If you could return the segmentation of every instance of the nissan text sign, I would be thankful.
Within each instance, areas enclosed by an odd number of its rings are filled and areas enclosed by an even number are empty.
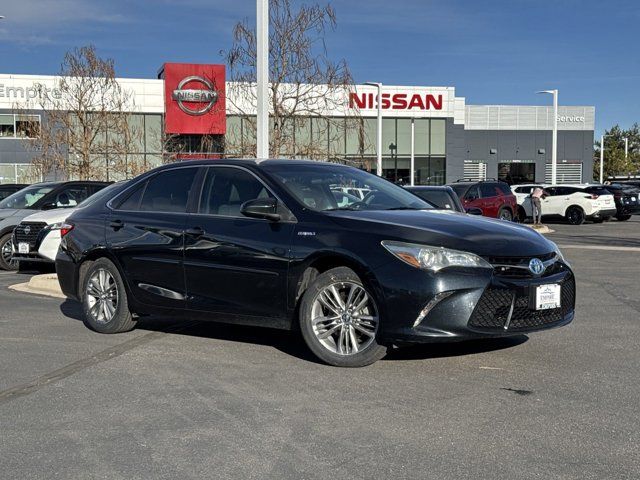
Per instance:
[[[443,110],[443,95],[438,95],[414,93],[396,93],[392,94],[383,92],[381,95],[382,99],[382,109],[401,110]],[[349,95],[349,108],[370,109],[377,108],[377,94],[369,93],[365,93],[359,94],[352,91]]]
[[[422,87],[383,85],[381,95],[381,109],[394,117],[417,118],[454,118],[456,110],[455,88],[451,87]],[[357,85],[345,96],[347,110],[355,110],[365,116],[375,116],[378,108],[377,88],[367,85]],[[460,99],[460,112],[464,114],[464,99]]]
[[[171,134],[225,134],[226,126],[225,87],[225,67],[221,65],[213,65],[166,63],[163,68],[162,75],[164,79],[165,101],[165,132]]]

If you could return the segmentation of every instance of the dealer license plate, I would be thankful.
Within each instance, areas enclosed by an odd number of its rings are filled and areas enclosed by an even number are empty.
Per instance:
[[[561,285],[557,284],[549,284],[545,285],[541,285],[536,288],[536,310],[543,310],[552,309],[560,307],[561,299]]]
[[[29,244],[25,242],[20,242],[18,245],[18,252],[21,254],[28,254],[30,249]]]

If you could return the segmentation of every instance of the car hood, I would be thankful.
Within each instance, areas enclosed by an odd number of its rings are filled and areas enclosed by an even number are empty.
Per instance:
[[[55,209],[43,211],[40,211],[26,217],[21,221],[25,222],[43,222],[49,224],[49,225],[65,221],[73,212],[76,209],[64,208],[59,209]]]
[[[549,253],[554,250],[554,244],[532,229],[528,227],[505,221],[441,210],[399,210],[397,211],[363,211],[355,212],[343,211],[330,213],[331,217],[339,224],[347,228],[355,228],[354,222],[361,222],[360,227],[374,234],[385,235],[391,240],[440,246],[453,249],[472,252],[484,256],[534,256]]]
[[[8,221],[11,217],[13,223],[18,223],[23,218],[33,213],[35,210],[21,209],[0,209],[0,220],[4,219]]]

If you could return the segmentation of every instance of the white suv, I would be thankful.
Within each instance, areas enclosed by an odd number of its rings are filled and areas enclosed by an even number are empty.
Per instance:
[[[580,225],[587,219],[598,223],[607,220],[616,214],[615,204],[613,195],[603,185],[588,184],[574,185],[564,184],[549,186],[542,184],[529,184],[525,185],[513,185],[512,189],[518,201],[520,218],[533,217],[533,212],[530,194],[536,186],[542,187],[549,195],[541,200],[542,216],[560,216],[566,219],[570,224]]]

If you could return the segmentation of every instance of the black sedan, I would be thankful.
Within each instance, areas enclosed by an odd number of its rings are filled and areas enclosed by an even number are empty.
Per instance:
[[[404,188],[419,197],[431,204],[438,209],[450,210],[462,213],[465,213],[465,210],[458,196],[452,188],[448,186],[405,186]],[[478,215],[482,215],[482,211],[478,210]],[[466,212],[468,213],[476,213],[475,211],[473,212]]]
[[[291,160],[223,160],[186,162],[160,167],[137,178],[112,200],[95,203],[70,215],[55,264],[63,292],[83,303],[85,325],[99,332],[114,333],[134,329],[138,316],[168,312],[191,318],[300,330],[308,346],[321,360],[336,366],[365,366],[383,357],[391,345],[508,336],[565,325],[574,318],[575,277],[555,244],[528,228],[496,220],[433,209],[431,205],[386,180],[354,168],[326,163]],[[355,186],[367,192],[361,201],[339,206],[334,193],[339,185]]]

